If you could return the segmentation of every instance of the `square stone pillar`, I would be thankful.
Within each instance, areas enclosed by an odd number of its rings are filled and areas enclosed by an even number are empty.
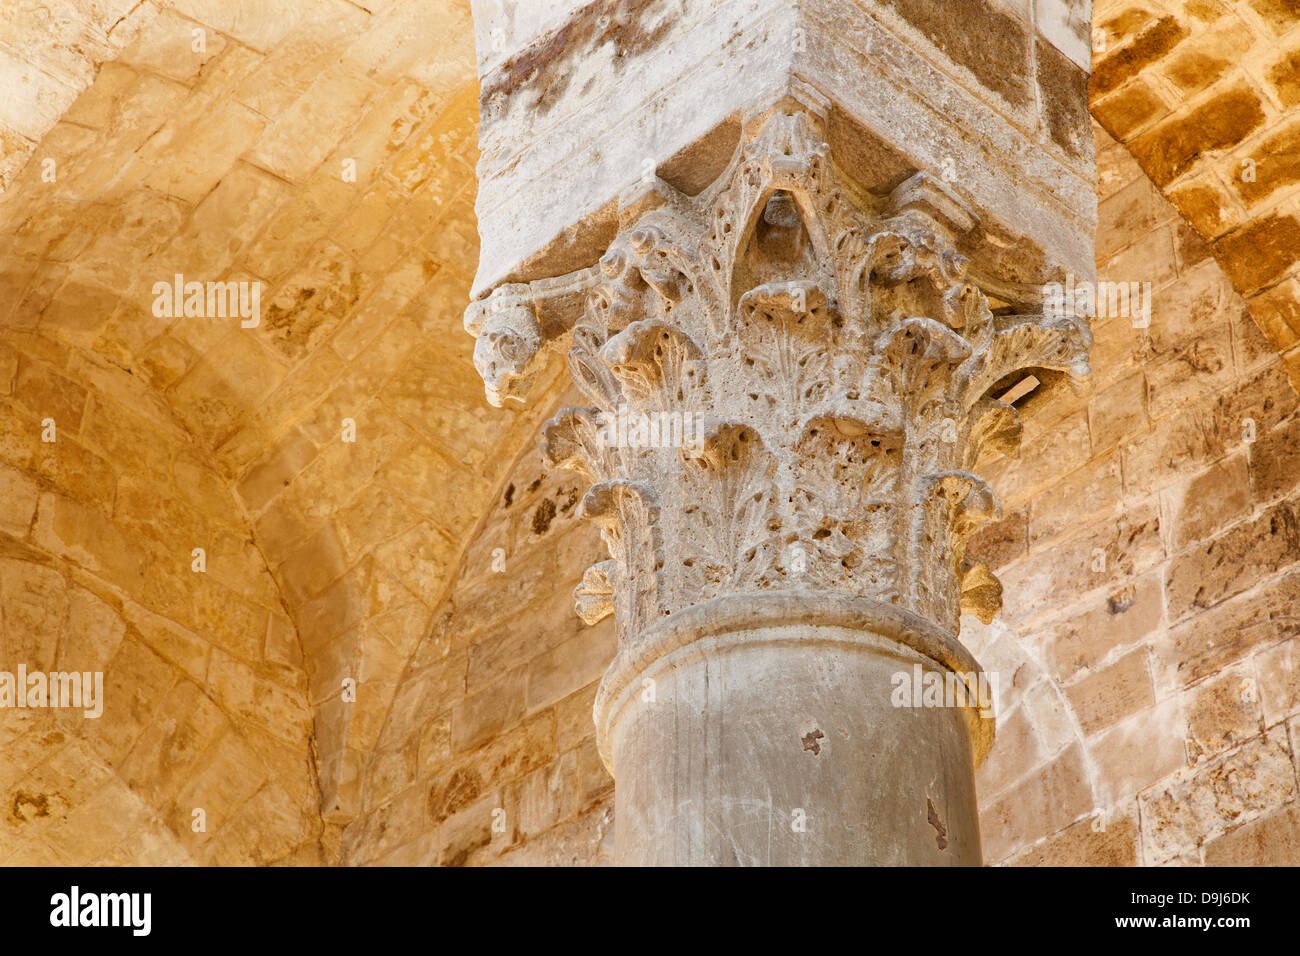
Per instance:
[[[928,171],[953,187],[980,214],[980,232],[964,250],[980,275],[1037,286],[1059,272],[1092,278],[1096,206],[1095,167],[1086,92],[1091,3],[1071,0],[1037,4],[1055,15],[1040,23],[1041,34],[1013,11],[1029,9],[1029,0],[608,0],[582,5],[569,0],[540,4],[512,0],[475,0],[481,81],[478,215],[482,243],[475,298],[504,282],[563,274],[596,262],[616,233],[618,197],[650,173],[691,194],[708,185],[732,157],[743,114],[798,79],[823,95],[831,105],[828,138],[837,167],[861,189],[884,193],[916,171]]]

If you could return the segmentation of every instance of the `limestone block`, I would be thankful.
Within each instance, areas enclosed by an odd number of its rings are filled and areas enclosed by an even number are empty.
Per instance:
[[[1010,861],[1009,866],[1134,866],[1138,864],[1138,831],[1135,806],[1130,805],[1127,809],[1113,816],[1107,815],[1081,820]]]
[[[1140,649],[1131,653],[1105,669],[1097,672],[1070,686],[1066,692],[1085,734],[1092,735],[1110,726],[1114,723],[1154,703],[1146,649]]]
[[[1096,769],[1096,796],[1099,806],[1106,807],[1130,798],[1185,767],[1188,761],[1185,739],[1186,722],[1177,699],[1171,698],[1145,709],[1122,721],[1090,742],[1090,753]]]
[[[1300,706],[1300,662],[1296,657],[1297,645],[1293,638],[1261,651],[1255,658],[1255,673],[1258,686],[1259,702],[1263,710],[1265,726],[1271,727],[1282,719],[1290,717]]]
[[[1195,847],[1228,829],[1259,818],[1292,799],[1296,789],[1294,765],[1284,728],[1276,728],[1211,763],[1180,771],[1169,784],[1145,794],[1140,799],[1144,848],[1148,865],[1162,863],[1177,855],[1185,847]]]
[[[1292,804],[1266,817],[1234,829],[1207,843],[1205,847],[1205,862],[1207,866],[1289,866],[1300,853],[1300,808]]]
[[[1247,667],[1233,667],[1224,671],[1184,693],[1184,709],[1187,714],[1189,761],[1197,761],[1231,748],[1262,732],[1261,717],[1261,691],[1252,670]]]
[[[1185,686],[1213,674],[1257,648],[1277,643],[1300,633],[1300,627],[1286,610],[1300,595],[1300,576],[1289,569],[1287,573],[1280,575],[1249,595],[1236,597],[1173,629],[1157,643],[1157,657],[1163,677],[1158,678],[1158,687]]]
[[[1178,621],[1195,610],[1210,607],[1222,600],[1250,587],[1279,571],[1298,550],[1296,517],[1290,506],[1281,504],[1245,523],[1235,526],[1211,541],[1192,549],[1171,563],[1166,582],[1167,605],[1171,621]]]
[[[1160,626],[1163,609],[1163,590],[1161,577],[1154,572],[1098,600],[1085,611],[1056,626],[1044,643],[1055,672],[1060,678],[1068,680],[1081,669],[1095,669],[1114,658],[1116,650],[1126,648],[1138,642]]]
[[[519,666],[480,690],[467,696],[452,707],[452,725],[451,746],[457,751],[472,749],[487,741],[523,716],[525,709],[525,693],[527,685],[527,667]]]
[[[1067,750],[1051,763],[1011,790],[982,809],[980,820],[985,856],[991,863],[1003,860],[1013,848],[1023,843],[1062,830],[1092,808],[1092,797],[1083,764],[1081,747],[1075,746]]]

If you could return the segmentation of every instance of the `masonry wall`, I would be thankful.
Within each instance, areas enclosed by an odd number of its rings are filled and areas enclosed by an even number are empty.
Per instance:
[[[61,378],[49,390],[79,395],[89,374],[132,386],[129,406],[149,409],[130,440],[103,431],[118,420],[90,416],[70,439],[91,448],[122,441],[104,510],[123,525],[158,523],[192,549],[204,509],[173,487],[159,443],[212,466],[210,479],[228,490],[222,508],[249,553],[271,570],[273,602],[304,651],[291,678],[304,684],[313,725],[291,760],[315,765],[321,793],[306,804],[324,821],[325,860],[336,861],[341,827],[359,811],[362,774],[409,656],[448,585],[465,541],[514,456],[538,428],[528,413],[497,412],[485,404],[462,319],[478,248],[473,212],[477,104],[468,3],[454,0],[353,4],[343,0],[177,0],[83,4],[5,4],[0,11],[0,83],[22,91],[14,109],[53,124],[10,179],[9,102],[0,105],[0,328],[39,336]],[[180,274],[186,281],[261,282],[260,322],[249,328],[234,319],[156,310],[153,287]],[[139,579],[119,588],[142,605],[159,590],[179,606],[170,576],[178,557],[154,547]],[[97,524],[71,521],[61,531],[68,550],[96,549]],[[228,642],[250,642],[266,631],[232,602]],[[27,442],[39,429],[40,409],[24,404],[23,416],[0,422]],[[16,49],[43,71],[24,86],[5,53]],[[196,614],[214,613],[200,590]],[[112,497],[124,485],[149,494]],[[0,670],[14,670],[19,660],[5,655]],[[210,576],[220,574],[209,542]]]
[[[1091,111],[1098,121],[1135,155],[1143,169],[1212,248],[1257,321],[1293,371],[1300,370],[1300,10],[1289,0],[1099,0],[1095,13],[1096,62],[1090,85]]]
[[[1097,241],[1101,279],[1152,282],[1154,307],[1149,329],[1135,328],[1127,317],[1097,320],[1092,395],[1060,399],[1032,411],[1020,462],[990,462],[987,473],[1004,500],[1004,518],[973,546],[996,566],[1006,589],[1006,607],[990,629],[966,618],[963,639],[1000,682],[1003,696],[996,745],[977,778],[986,861],[1025,864],[1293,864],[1300,860],[1295,742],[1300,704],[1297,600],[1300,596],[1300,420],[1295,386],[1207,248],[1146,179],[1126,151],[1098,130],[1101,225]]]
[[[544,473],[536,444],[531,442],[515,465],[468,547],[453,588],[406,670],[367,773],[363,791],[364,813],[343,834],[344,864],[440,865],[531,864],[583,865],[609,862],[612,852],[613,782],[597,754],[592,710],[597,684],[616,651],[612,617],[588,628],[575,614],[573,592],[587,566],[608,556],[593,523],[575,517],[586,483],[572,472]],[[578,403],[576,392],[555,403],[556,407]]]

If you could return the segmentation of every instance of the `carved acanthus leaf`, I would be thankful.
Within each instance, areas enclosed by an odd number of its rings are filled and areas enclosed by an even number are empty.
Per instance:
[[[690,406],[697,401],[697,392],[705,386],[706,366],[701,349],[691,338],[675,327],[656,320],[644,320],[632,323],[606,342],[600,353],[601,360],[621,383],[625,400],[647,410],[662,411]]]
[[[961,601],[960,605],[962,612],[971,613],[986,625],[991,624],[994,617],[1001,608],[1003,591],[1001,583],[983,562],[973,562],[968,559],[963,561],[963,568],[961,578]]]
[[[951,380],[952,369],[970,358],[972,348],[962,337],[931,318],[912,316],[880,335],[874,350],[899,395],[904,396],[915,414],[923,414],[936,404],[941,404]]]
[[[604,481],[616,475],[616,447],[609,439],[609,423],[598,409],[587,407],[568,407],[561,410],[543,426],[541,452],[544,463],[550,468],[564,468],[576,471],[592,481]]]
[[[919,171],[882,198],[841,183],[827,145],[828,103],[796,83],[784,98],[747,118],[731,162],[712,185],[689,197],[658,178],[640,182],[619,199],[617,234],[597,265],[571,276],[505,287],[472,308],[466,323],[480,338],[479,366],[491,395],[520,398],[546,346],[566,348],[575,383],[592,407],[562,410],[548,425],[542,451],[549,466],[574,468],[594,482],[579,510],[599,524],[612,559],[590,569],[575,595],[584,619],[599,619],[613,606],[620,641],[632,640],[648,623],[709,598],[774,588],[821,589],[894,602],[955,631],[962,606],[990,616],[1000,589],[986,567],[965,560],[966,539],[999,509],[989,486],[969,471],[984,451],[1015,454],[1022,431],[1016,409],[991,393],[1019,373],[1043,368],[1084,374],[1091,334],[1077,317],[995,316],[961,249],[980,248],[971,233],[980,220],[951,186]],[[612,441],[607,427],[616,415],[635,424]]]
[[[727,591],[743,591],[755,584],[774,563],[780,524],[776,511],[775,460],[753,428],[735,423],[714,424],[705,434],[702,450],[682,456],[683,532],[679,539],[686,586],[692,589],[699,600]]]
[[[976,404],[968,415],[969,429],[965,445],[965,467],[973,467],[983,452],[988,451],[1014,458],[1019,456],[1022,429],[1020,417],[1014,406],[986,397]]]
[[[614,561],[617,579],[613,590],[613,604],[618,621],[635,628],[641,627],[647,620],[658,616],[660,609],[660,574],[664,561],[659,500],[653,488],[644,483],[619,478],[595,483],[585,495],[579,507],[579,516],[595,520]]]
[[[1093,341],[1086,320],[1072,316],[1051,317],[1035,316],[1016,316],[1010,323],[995,330],[987,347],[973,354],[953,375],[953,391],[965,407],[969,408],[1000,380],[1013,372],[1034,367],[1065,371],[1076,379],[1083,379],[1088,373],[1088,351]]]
[[[930,476],[925,481],[934,494],[940,495],[947,500],[950,511],[951,532],[954,545],[964,548],[964,543],[980,526],[1000,515],[1000,506],[992,490],[983,478],[966,471],[954,471]]]

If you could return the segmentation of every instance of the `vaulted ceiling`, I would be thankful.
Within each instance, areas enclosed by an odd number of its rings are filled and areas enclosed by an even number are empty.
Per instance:
[[[242,606],[264,631],[266,618],[287,625],[303,671],[282,681],[310,701],[322,815],[330,824],[346,821],[358,806],[361,768],[383,722],[396,683],[501,472],[536,428],[533,418],[487,407],[460,321],[478,254],[473,202],[478,96],[468,4],[446,0],[399,2],[178,0],[174,3],[21,3],[0,13],[0,55],[8,88],[19,90],[1,117],[6,188],[0,202],[0,415],[17,441],[7,460],[35,477],[44,510],[90,504],[103,519],[112,547],[143,555],[148,575],[188,588],[192,547],[206,547],[212,575],[266,577],[251,599],[234,587],[212,600]],[[224,703],[206,645],[216,643],[211,624],[109,575],[96,548],[65,548],[32,532],[27,545],[56,568],[55,555],[97,582],[96,590],[133,599],[183,632],[199,663],[163,647],[162,658],[198,689]],[[261,323],[155,314],[153,286],[183,281],[261,281]],[[87,471],[83,485],[44,475],[24,450],[51,414],[58,420],[65,472]],[[225,486],[221,500],[185,502],[181,459]],[[239,656],[259,679],[272,677],[273,663],[259,646]],[[227,554],[211,526],[220,522],[252,546]],[[343,707],[344,677],[363,685],[354,705]]]

